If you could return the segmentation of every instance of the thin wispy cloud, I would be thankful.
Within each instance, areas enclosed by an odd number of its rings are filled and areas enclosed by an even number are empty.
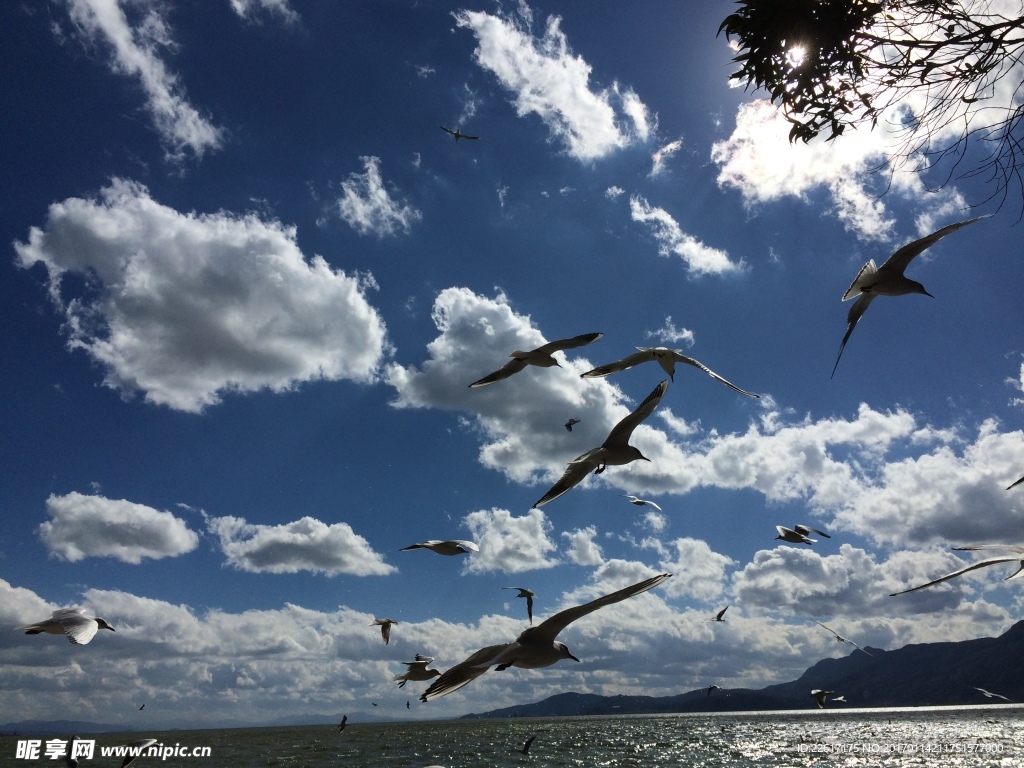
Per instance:
[[[649,111],[634,91],[614,83],[605,89],[593,90],[590,81],[592,67],[580,56],[573,53],[557,16],[549,16],[542,36],[536,36],[531,32],[532,13],[525,4],[520,4],[518,14],[500,15],[465,10],[455,13],[456,25],[474,32],[478,43],[474,56],[478,64],[495,75],[501,84],[515,95],[514,103],[520,117],[537,114],[570,156],[582,161],[596,160],[637,141],[647,141],[652,127]]]
[[[288,24],[294,24],[299,22],[300,18],[298,14],[290,4],[289,0],[229,0],[232,9],[245,21],[259,23],[263,14],[275,15]]]
[[[655,178],[663,174],[666,169],[666,162],[680,150],[682,146],[682,139],[677,139],[660,148],[652,154],[652,166],[651,170],[648,174],[650,178]]]
[[[85,43],[98,45],[110,51],[109,68],[115,73],[133,78],[146,96],[146,109],[165,147],[166,157],[181,161],[188,152],[200,159],[206,151],[220,149],[223,141],[223,131],[200,113],[188,100],[177,76],[168,69],[163,56],[175,47],[172,30],[165,17],[168,8],[162,3],[137,4],[115,0],[64,0],[77,33]]]
[[[645,331],[645,337],[650,338],[654,338],[664,344],[670,344],[674,345],[682,343],[688,346],[692,346],[695,342],[695,336],[692,330],[685,328],[678,328],[673,322],[671,316],[666,316],[664,324],[662,327],[654,331]]]
[[[192,413],[219,402],[225,392],[286,391],[305,381],[324,379],[371,382],[387,350],[384,323],[364,295],[373,284],[371,276],[349,276],[317,256],[307,260],[296,244],[296,230],[252,215],[182,213],[154,200],[143,185],[116,179],[95,198],[70,198],[50,206],[44,228],[31,227],[27,242],[14,243],[22,267],[40,263],[48,269],[51,298],[65,317],[69,349],[84,351],[104,369],[104,383],[128,396],[139,391],[152,403]],[[83,298],[65,299],[63,283],[68,274],[94,280],[96,290]]]
[[[648,225],[659,244],[659,253],[663,256],[675,255],[682,259],[690,273],[697,276],[709,274],[722,274],[741,271],[745,268],[744,261],[733,262],[725,251],[706,245],[693,236],[684,232],[676,220],[666,210],[651,205],[641,196],[630,196],[630,215],[634,221]]]
[[[341,184],[342,196],[335,201],[336,213],[361,235],[372,234],[382,237],[408,233],[412,225],[422,219],[422,213],[409,205],[401,202],[391,195],[382,178],[379,157],[360,157],[364,164],[365,173],[352,172]]]

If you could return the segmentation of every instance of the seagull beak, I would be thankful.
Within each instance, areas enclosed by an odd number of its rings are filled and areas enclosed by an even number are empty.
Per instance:
[[[577,662],[580,662],[580,660],[572,654],[567,651],[567,657],[572,659]]]

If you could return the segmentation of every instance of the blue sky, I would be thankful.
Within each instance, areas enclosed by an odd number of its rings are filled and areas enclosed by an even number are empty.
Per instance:
[[[794,146],[773,107],[728,83],[733,52],[715,32],[733,3],[677,4],[444,4],[57,0],[3,5],[2,239],[2,379],[0,622],[12,627],[81,605],[115,626],[86,646],[9,631],[0,642],[1,719],[70,718],[135,723],[141,702],[152,725],[187,725],[216,717],[256,723],[301,712],[378,711],[398,717],[447,717],[569,692],[672,694],[708,685],[756,687],[793,678],[818,659],[847,653],[815,620],[867,647],[998,635],[1016,621],[1022,602],[1000,566],[912,596],[888,596],[973,561],[951,545],[1019,542],[1024,490],[1003,490],[1024,473],[1024,380],[1018,199],[997,210],[980,178],[938,187],[946,172],[874,174],[894,140],[885,130],[850,132],[836,142]],[[525,608],[504,585],[534,589],[538,618],[665,570],[675,575],[660,589],[584,619],[560,636],[581,659],[538,671],[491,672],[453,695],[405,710],[423,683],[399,691],[390,678],[419,652],[447,668],[481,646],[512,640],[525,626]],[[647,345],[678,348],[761,399],[749,399],[682,365],[657,410],[632,436],[651,462],[611,468],[536,511],[530,508],[576,456],[593,447],[665,377],[652,363],[591,381],[577,375]],[[839,300],[863,264],[939,227],[985,213],[997,214],[946,237],[907,268],[934,296],[881,297],[860,322],[830,380],[849,305]],[[603,338],[487,388],[467,388],[518,349],[595,331]],[[480,552],[455,558],[399,548],[428,539],[472,539]],[[812,547],[778,543],[774,526],[802,522],[832,534]],[[370,623],[377,616],[398,620],[387,647]],[[663,511],[629,505],[627,492],[658,502]],[[439,125],[482,137],[456,143]],[[724,624],[705,622],[729,604]]]

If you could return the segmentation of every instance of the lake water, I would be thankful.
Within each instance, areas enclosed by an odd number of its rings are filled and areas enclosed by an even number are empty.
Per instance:
[[[1024,766],[1024,708],[1017,706],[867,710],[821,710],[769,713],[651,715],[439,721],[407,723],[351,724],[340,734],[335,725],[96,735],[96,758],[80,765],[120,765],[120,759],[99,757],[99,746],[120,744],[146,736],[156,738],[166,747],[182,750],[209,746],[209,757],[143,757],[134,766],[186,766],[201,768],[282,766],[286,768],[325,767],[463,768],[487,766],[572,766],[580,768],[678,766]],[[63,765],[63,761],[15,759],[16,739],[0,738],[0,766]],[[538,734],[527,756],[519,751],[531,734]]]

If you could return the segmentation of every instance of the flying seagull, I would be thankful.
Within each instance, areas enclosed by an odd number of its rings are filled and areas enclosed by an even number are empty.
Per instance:
[[[524,755],[528,754],[533,742],[537,738],[538,734],[534,733],[526,739],[526,740],[520,751]]]
[[[991,692],[979,687],[971,686],[976,690],[980,692],[987,698],[997,698],[1002,699],[1008,702],[1013,703],[1010,699],[1002,695]]]
[[[666,573],[647,579],[584,604],[567,609],[555,614],[538,625],[527,629],[513,642],[485,647],[475,652],[462,662],[449,669],[430,685],[420,698],[424,702],[454,692],[486,672],[492,666],[501,671],[511,666],[527,669],[546,667],[566,658],[579,661],[564,644],[555,639],[560,632],[573,622],[601,608],[627,599],[652,589],[672,576]]]
[[[603,333],[589,333],[566,339],[555,340],[530,351],[515,350],[509,355],[512,359],[499,369],[469,385],[472,388],[484,386],[507,378],[521,371],[528,365],[534,365],[540,367],[561,367],[559,362],[551,355],[555,352],[587,345],[601,338]]]
[[[838,642],[844,643],[848,644],[861,651],[867,655],[872,656],[871,654],[852,641],[849,640],[841,636],[831,628],[819,622],[815,621],[817,624],[831,633],[835,636]]]
[[[501,587],[501,589],[515,589],[519,591],[517,598],[525,598],[528,612],[528,616],[531,626],[532,624],[533,598],[535,597],[535,593],[528,589],[520,587]]]
[[[727,606],[718,612],[714,618],[706,621],[713,622],[724,622],[724,615],[728,609],[729,606]]]
[[[615,425],[602,445],[579,456],[570,463],[559,480],[533,506],[537,508],[560,496],[582,481],[592,471],[599,475],[609,465],[624,465],[636,460],[650,461],[636,448],[627,443],[636,427],[654,411],[668,387],[668,381],[662,381],[638,407]]]
[[[816,698],[819,709],[825,707],[826,696],[835,692],[828,690],[813,689],[810,694]]]
[[[346,727],[348,718],[347,719],[347,715],[344,715],[338,726],[338,730],[339,732],[343,731]]]
[[[441,674],[440,670],[428,668],[428,664],[434,661],[434,658],[416,654],[415,661],[409,662],[403,662],[407,667],[406,673],[395,675],[392,680],[398,681],[398,687],[402,689],[409,680],[416,681],[424,681],[429,680]]]
[[[796,526],[796,530],[777,525],[776,528],[780,535],[775,538],[780,539],[789,543],[804,543],[810,545],[818,541],[808,537],[801,529],[809,532],[815,530],[802,526]]]
[[[915,293],[931,296],[921,284],[904,276],[904,270],[915,257],[947,235],[965,226],[988,216],[986,215],[946,226],[924,237],[903,246],[892,254],[881,267],[876,267],[873,259],[863,266],[853,282],[844,294],[842,300],[857,299],[850,308],[847,319],[847,330],[842,340],[832,374],[833,377],[846,344],[858,322],[874,298],[879,295],[898,296]]]
[[[707,696],[710,697],[710,696],[714,690],[721,690],[719,686],[712,684],[705,689],[706,691]]]
[[[649,505],[659,511],[663,511],[659,505],[652,501],[641,499],[633,495],[623,494],[625,498],[629,499],[630,503],[638,506]]]
[[[401,551],[406,551],[418,549],[427,549],[438,554],[448,556],[453,556],[466,553],[479,551],[478,545],[470,541],[452,540],[441,541],[439,540],[430,540],[411,545],[398,550]]]
[[[449,129],[444,126],[438,126],[443,130],[453,136],[457,143],[460,139],[477,140],[481,137],[476,136],[472,136],[461,133],[460,128],[453,131]]]
[[[572,431],[572,427],[576,424],[580,423],[581,420],[577,418],[570,418],[564,425],[565,429],[570,432]]]
[[[617,361],[597,367],[582,374],[581,378],[593,378],[604,377],[648,361],[656,361],[674,382],[674,371],[676,362],[688,364],[701,370],[713,378],[741,394],[756,398],[760,396],[740,389],[698,361],[683,354],[678,350],[661,347],[648,348],[644,347],[636,347],[639,351]]]
[[[1024,477],[1021,477],[1021,478],[1014,482],[1005,489],[1009,490],[1022,483],[1024,483]]]
[[[73,608],[53,611],[49,619],[29,625],[15,627],[16,630],[26,630],[26,634],[33,634],[45,633],[58,635],[62,634],[66,635],[71,643],[84,645],[89,643],[100,629],[116,630],[102,619],[87,616],[83,609]]]
[[[375,619],[369,626],[380,626],[383,639],[386,645],[389,643],[391,626],[397,624],[398,622],[391,619]]]
[[[972,551],[992,549],[1003,550],[1016,553],[1015,555],[990,558],[980,561],[916,587],[891,594],[893,596],[917,591],[956,577],[976,569],[1007,562],[1017,562],[1019,567],[1006,580],[1018,578],[1024,574],[1024,547],[1011,545],[974,545],[972,546],[956,547],[952,548],[957,551]]]

